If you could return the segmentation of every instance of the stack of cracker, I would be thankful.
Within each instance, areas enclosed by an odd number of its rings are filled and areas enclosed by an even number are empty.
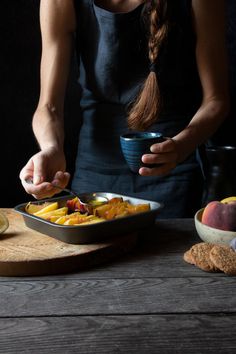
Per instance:
[[[236,252],[229,246],[218,244],[214,244],[202,242],[192,246],[189,250],[184,253],[184,260],[188,263],[192,264],[205,271],[212,272],[217,272],[221,271],[228,275],[236,275]]]

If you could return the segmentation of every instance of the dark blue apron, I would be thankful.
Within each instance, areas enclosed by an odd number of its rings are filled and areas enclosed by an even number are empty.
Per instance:
[[[142,19],[143,4],[129,13],[112,13],[97,6],[94,0],[75,0],[75,6],[77,18],[77,33],[76,42],[80,73],[79,82],[82,89],[81,105],[83,122],[80,131],[75,173],[71,187],[79,193],[100,191],[117,193],[161,202],[165,205],[159,216],[164,218],[177,217],[190,217],[201,204],[203,180],[200,166],[195,153],[176,167],[171,174],[165,177],[145,177],[134,174],[129,170],[121,152],[119,136],[128,131],[127,122],[127,109],[139,91],[141,86],[149,71],[149,64],[147,48],[147,40]],[[195,40],[191,25],[190,5],[191,1],[181,0],[171,13],[171,30],[159,62],[158,72],[163,102],[163,107],[161,116],[158,120],[149,130],[162,132],[164,136],[172,137],[183,129],[188,123],[200,104],[200,90],[194,54],[194,48]]]

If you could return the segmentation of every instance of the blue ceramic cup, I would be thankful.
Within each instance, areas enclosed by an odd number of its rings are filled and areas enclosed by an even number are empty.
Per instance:
[[[144,154],[151,154],[150,148],[152,144],[163,142],[165,139],[160,132],[138,132],[136,133],[131,133],[125,134],[120,136],[120,140],[121,148],[124,157],[129,167],[132,172],[137,173],[141,167],[147,167],[151,168],[157,165],[144,164],[141,159]]]

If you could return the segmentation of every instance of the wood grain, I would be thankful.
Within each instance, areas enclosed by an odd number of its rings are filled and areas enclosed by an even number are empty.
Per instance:
[[[148,354],[153,353],[174,354],[210,354],[235,354],[236,344],[235,330],[236,320],[236,315],[230,316],[223,315],[174,315],[112,316],[57,317],[23,318],[0,319],[0,352],[5,354],[16,353],[44,354],[53,353],[82,353],[97,353],[123,353]],[[24,351],[19,351],[20,347]]]
[[[104,264],[97,264],[96,267],[89,268],[85,270],[66,274],[66,279],[76,280],[87,279],[92,279],[95,277],[98,279],[104,279],[117,278],[121,279],[146,278],[154,278],[158,277],[165,278],[196,277],[211,278],[213,273],[205,272],[194,266],[186,263],[183,259],[182,254],[170,253],[164,254],[157,251],[154,254],[154,248],[150,253],[140,248],[136,247],[127,253],[120,255],[118,259],[110,260]],[[53,280],[64,281],[65,279],[64,274],[58,274],[53,277]],[[48,277],[44,276],[37,276],[37,280],[43,281],[50,278],[50,274]],[[217,273],[217,278],[226,277],[225,273]],[[8,281],[8,277],[0,277],[0,282]],[[27,276],[26,281],[34,280],[36,278]],[[18,278],[11,277],[12,280],[17,280]]]
[[[139,314],[174,313],[200,313],[204,312],[219,313],[236,313],[235,281],[234,277],[222,278],[215,277],[207,278],[148,278],[122,279],[116,278],[100,280],[96,279],[67,280],[65,275],[64,280],[56,281],[52,278],[47,281],[6,281],[0,283],[0,317],[19,316],[39,316],[56,315],[60,316],[85,315]]]
[[[10,209],[0,209],[9,218],[9,228],[0,238],[0,275],[9,276],[37,275],[54,274],[63,273],[75,270],[88,268],[93,265],[105,262],[116,256],[128,251],[135,245],[137,236],[134,234],[117,237],[110,239],[105,242],[83,245],[74,245],[65,243],[48,236],[42,234],[27,227],[24,223],[22,216]]]
[[[0,277],[0,354],[28,353],[32,354],[65,353],[88,353],[122,353],[205,354],[234,354],[236,349],[236,339],[235,335],[236,317],[235,278],[219,273],[206,273],[193,266],[186,264],[182,259],[183,252],[193,244],[199,242],[194,227],[193,220],[158,220],[156,228],[146,231],[140,235],[138,247],[134,248],[127,254],[120,257],[118,261],[88,269],[72,274],[66,274],[31,277]]]

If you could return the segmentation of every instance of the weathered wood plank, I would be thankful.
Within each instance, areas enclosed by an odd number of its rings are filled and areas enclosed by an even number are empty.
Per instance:
[[[147,250],[147,249],[131,251],[130,254],[120,256],[116,259],[103,264],[92,267],[91,269],[81,270],[75,273],[71,273],[51,276],[17,277],[0,277],[0,282],[11,281],[36,281],[53,280],[84,279],[91,279],[95,278],[99,279],[116,278],[138,278],[163,277],[161,278],[170,277],[212,277],[212,273],[205,272],[194,266],[186,263],[183,259],[183,253],[169,253],[161,252],[152,248],[153,249]],[[217,273],[216,277],[225,277],[225,273]]]
[[[158,220],[155,227],[152,227],[144,231],[139,233],[139,244],[143,247],[149,249],[153,248],[161,252],[172,252],[176,253],[184,251],[195,243],[202,242],[197,233],[195,227],[193,219],[171,219],[169,220]]]
[[[95,279],[56,281],[51,280],[47,281],[38,281],[2,282],[0,285],[0,316],[21,316],[74,315],[113,314],[133,314],[176,313],[196,313],[209,312],[216,313],[223,312],[227,313],[236,312],[236,283],[234,277],[220,277],[215,276],[211,278],[173,278],[121,279],[105,279],[101,280]]]
[[[214,315],[155,315],[151,316],[98,316],[90,317],[84,316],[80,317],[22,318],[0,319],[0,353],[8,354],[25,353],[35,354],[62,353],[92,353],[106,353],[110,354],[115,353],[154,353],[197,354],[204,353],[231,354],[235,353],[236,345],[235,329],[236,321],[236,316]]]

